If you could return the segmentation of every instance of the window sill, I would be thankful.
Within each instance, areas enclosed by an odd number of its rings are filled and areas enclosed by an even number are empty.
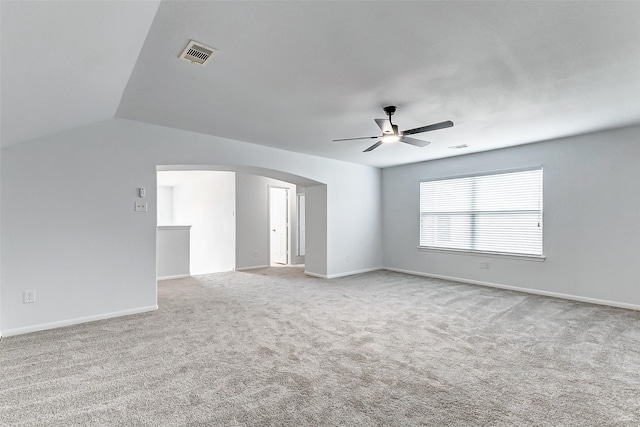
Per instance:
[[[462,250],[438,248],[424,247],[419,246],[418,248],[420,251],[444,253],[462,255],[481,257],[487,257],[509,259],[513,259],[527,261],[542,262],[546,260],[546,256],[525,255],[507,254],[491,252],[486,252]]]

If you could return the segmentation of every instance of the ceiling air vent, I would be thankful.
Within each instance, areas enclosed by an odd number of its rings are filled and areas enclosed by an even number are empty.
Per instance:
[[[463,145],[451,146],[448,148],[453,149],[457,149],[455,150],[460,149],[466,148],[469,146],[466,144],[461,144]]]
[[[204,65],[216,54],[217,50],[192,40],[191,40],[186,47],[180,56],[180,58],[184,59],[197,64]]]

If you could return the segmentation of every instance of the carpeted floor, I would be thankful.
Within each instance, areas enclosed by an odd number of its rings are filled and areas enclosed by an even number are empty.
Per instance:
[[[244,272],[232,272],[159,282],[159,311],[8,338],[0,342],[0,426],[102,425],[121,426],[222,425],[327,426],[492,425],[640,426],[640,312],[598,306],[382,271],[326,281],[305,276],[300,268],[288,267]]]

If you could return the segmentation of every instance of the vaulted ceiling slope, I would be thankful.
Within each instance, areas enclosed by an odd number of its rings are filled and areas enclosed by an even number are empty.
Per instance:
[[[188,2],[105,2],[41,3],[4,1],[2,5],[2,144],[6,144],[113,116],[276,147],[288,150],[381,167],[470,153],[640,123],[640,2]],[[384,105],[397,105],[394,121],[401,130],[450,119],[455,127],[415,136],[433,142],[423,149],[405,144],[385,144],[371,153],[362,153],[371,140],[331,143],[331,139],[379,134],[374,118],[384,118]],[[218,54],[204,67],[177,58],[190,38],[218,49]],[[459,151],[448,147],[468,145]]]
[[[1,133],[2,147],[42,136],[114,117],[123,93],[159,5],[159,1],[12,1],[2,0],[0,4],[1,22],[0,33],[1,55]]]

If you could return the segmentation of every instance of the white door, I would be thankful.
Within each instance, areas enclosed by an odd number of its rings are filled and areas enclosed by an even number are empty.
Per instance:
[[[305,194],[298,194],[298,207],[297,211],[298,215],[298,256],[304,256],[305,254],[306,239],[305,230],[306,226],[305,221]]]
[[[270,187],[270,257],[271,263],[288,264],[288,216],[289,212],[288,205],[288,189],[274,187]]]

